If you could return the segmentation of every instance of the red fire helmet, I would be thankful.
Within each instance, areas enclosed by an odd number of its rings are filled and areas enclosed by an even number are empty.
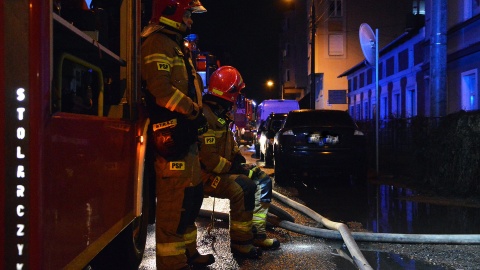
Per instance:
[[[202,13],[207,11],[202,5],[199,0],[152,0],[152,16],[149,23],[161,23],[183,32],[186,30],[186,26],[183,22],[183,18],[185,11],[189,10],[193,13]]]
[[[241,75],[237,69],[231,66],[222,66],[215,71],[211,76],[209,81],[208,90],[208,94],[224,99],[230,102],[235,103],[238,95],[245,86]]]

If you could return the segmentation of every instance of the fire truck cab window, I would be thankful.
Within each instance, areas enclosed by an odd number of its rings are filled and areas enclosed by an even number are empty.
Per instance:
[[[59,86],[61,98],[61,111],[80,114],[99,115],[99,107],[103,107],[103,101],[100,97],[103,93],[102,85],[99,85],[99,81],[103,81],[100,74],[89,67],[73,61],[69,59],[63,61],[61,73],[61,81]]]

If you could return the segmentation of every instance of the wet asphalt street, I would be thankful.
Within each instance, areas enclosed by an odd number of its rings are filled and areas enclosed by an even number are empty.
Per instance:
[[[207,269],[317,269],[340,269],[344,270],[359,269],[354,263],[343,241],[320,238],[297,233],[270,224],[268,231],[269,237],[275,237],[280,240],[281,246],[279,250],[264,251],[262,258],[257,260],[249,260],[233,257],[230,251],[229,242],[228,221],[218,218],[212,219],[208,211],[228,213],[229,204],[227,200],[206,198],[202,207],[202,215],[197,219],[198,233],[198,248],[201,253],[213,253],[217,261]],[[479,269],[480,261],[480,246],[472,245],[420,245],[369,243],[357,243],[372,269]],[[155,269],[155,254],[154,225],[150,225],[144,259],[139,269],[146,270]],[[322,226],[313,220],[274,199],[272,203],[287,212],[295,218],[295,223],[317,228]],[[294,198],[299,194],[295,188],[284,188],[274,186],[274,190],[289,197]],[[263,166],[257,159],[252,158],[253,148],[242,147],[242,151],[248,162]],[[346,223],[353,231],[366,229],[354,221]],[[262,168],[267,174],[273,174],[273,168]],[[332,219],[340,223],[345,220]]]

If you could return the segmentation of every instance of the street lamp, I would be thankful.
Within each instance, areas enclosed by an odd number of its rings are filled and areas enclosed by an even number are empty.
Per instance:
[[[272,80],[268,80],[266,83],[266,84],[268,88],[272,88],[274,86],[274,82]]]

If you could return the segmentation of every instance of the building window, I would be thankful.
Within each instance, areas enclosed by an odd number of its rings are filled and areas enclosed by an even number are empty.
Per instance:
[[[462,79],[461,86],[462,91],[461,104],[461,109],[466,111],[479,109],[478,95],[477,80],[477,70],[470,70],[472,71],[463,72],[461,75],[461,81]]]
[[[471,18],[477,14],[480,13],[480,1],[478,0],[465,0],[464,5],[464,20],[467,20]]]
[[[373,80],[373,68],[369,68],[367,71],[367,83],[366,81],[367,85],[368,85],[372,84]]]
[[[361,72],[363,73],[360,73],[359,78],[359,87],[361,88],[365,86],[365,73]]]
[[[331,34],[329,35],[328,46],[328,51],[330,56],[340,56],[344,55],[344,39],[342,34]]]
[[[419,42],[414,45],[414,54],[413,58],[414,62],[414,65],[417,65],[423,63],[424,56],[423,47],[421,42]]]
[[[291,80],[290,77],[290,71],[288,68],[286,71],[285,78],[286,82],[289,82]]]
[[[371,118],[370,115],[369,103],[367,99],[364,103],[364,118],[365,120],[369,120]]]
[[[380,115],[382,119],[386,119],[388,116],[388,101],[387,97],[382,97],[382,100],[380,104],[381,112],[382,113]]]
[[[409,56],[408,49],[406,49],[402,51],[398,54],[398,70],[401,71],[405,70],[408,68],[409,62]]]
[[[386,77],[390,76],[394,74],[394,57],[391,57],[386,60]]]
[[[360,104],[356,104],[356,113],[355,118],[356,120],[360,120],[362,119],[361,112],[361,104],[359,103]]]
[[[358,76],[355,76],[353,79],[352,89],[353,91],[357,90],[358,84]]]
[[[329,17],[341,17],[342,15],[342,0],[329,0]]]
[[[400,94],[395,94],[394,97],[394,105],[395,107],[393,109],[394,115],[392,115],[396,118],[399,118],[401,115],[401,103]]]
[[[329,90],[328,93],[328,104],[347,104],[347,91],[345,90]]]
[[[406,117],[412,117],[416,115],[416,93],[414,89],[410,90],[407,90],[406,93]]]
[[[412,13],[415,15],[419,15],[417,14],[424,15],[425,15],[425,1],[423,0],[414,0],[413,3],[413,8]]]

